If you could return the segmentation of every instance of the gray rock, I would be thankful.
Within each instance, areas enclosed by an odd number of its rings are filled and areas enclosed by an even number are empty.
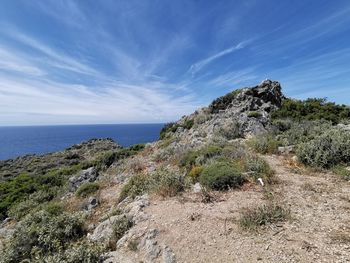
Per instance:
[[[97,198],[95,197],[90,197],[88,202],[87,209],[89,211],[93,209],[98,206],[99,202]]]
[[[293,145],[289,145],[291,146],[279,147],[278,148],[278,153],[281,154],[289,154],[293,152],[294,152],[294,150],[295,146]]]
[[[92,182],[96,180],[98,176],[98,172],[97,171],[94,167],[90,167],[90,168],[81,171],[77,174],[69,178],[69,191],[71,192],[75,192],[79,186],[87,182]]]
[[[196,193],[200,193],[202,191],[202,187],[200,183],[198,182],[194,184],[193,187],[193,192]]]
[[[146,240],[145,245],[145,249],[144,247],[147,257],[151,260],[155,260],[160,255],[161,251],[161,249],[156,240]]]
[[[163,259],[163,263],[174,263],[176,262],[176,258],[174,253],[173,252],[168,246],[164,246],[163,249],[162,257]]]
[[[113,235],[113,226],[115,222],[125,216],[123,215],[115,215],[117,216],[113,216],[106,220],[100,223],[95,229],[93,233],[87,237],[92,241],[104,242],[109,240]]]

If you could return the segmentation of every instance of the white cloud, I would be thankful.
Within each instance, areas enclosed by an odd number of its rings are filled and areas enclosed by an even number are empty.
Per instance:
[[[190,73],[195,74],[201,70],[202,68],[216,60],[224,56],[234,52],[245,47],[247,43],[247,41],[243,41],[236,45],[234,45],[213,55],[209,57],[192,64],[189,70]]]

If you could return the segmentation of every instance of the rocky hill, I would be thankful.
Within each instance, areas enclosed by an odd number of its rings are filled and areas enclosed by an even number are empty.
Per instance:
[[[72,147],[62,152],[41,156],[26,156],[0,163],[0,208],[4,220],[0,229],[1,262],[113,262],[117,263],[140,262],[308,262],[350,262],[350,182],[350,108],[345,105],[338,105],[315,99],[300,101],[286,98],[282,93],[280,82],[267,80],[254,87],[236,90],[215,100],[208,106],[165,126],[160,135],[161,139],[154,143],[123,148],[109,140],[95,140]]]

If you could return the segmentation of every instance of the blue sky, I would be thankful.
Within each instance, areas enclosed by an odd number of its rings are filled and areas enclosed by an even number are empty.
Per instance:
[[[111,0],[44,0],[1,0],[0,5],[0,125],[34,125],[57,124],[164,122],[175,120],[199,107],[207,105],[213,99],[237,88],[254,85],[267,78],[280,81],[286,95],[297,98],[324,97],[336,102],[350,104],[350,1],[300,0],[263,0],[226,1],[184,0],[129,0],[125,1]]]

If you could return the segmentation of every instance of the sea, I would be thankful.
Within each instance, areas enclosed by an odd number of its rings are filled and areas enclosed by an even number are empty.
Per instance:
[[[73,145],[94,138],[111,138],[120,145],[126,147],[134,144],[151,142],[156,141],[159,137],[159,133],[164,124],[128,124],[94,125],[71,125],[49,126],[33,126],[11,127],[0,127],[0,160],[5,160],[28,154],[37,154],[39,155],[52,152],[60,151]]]

